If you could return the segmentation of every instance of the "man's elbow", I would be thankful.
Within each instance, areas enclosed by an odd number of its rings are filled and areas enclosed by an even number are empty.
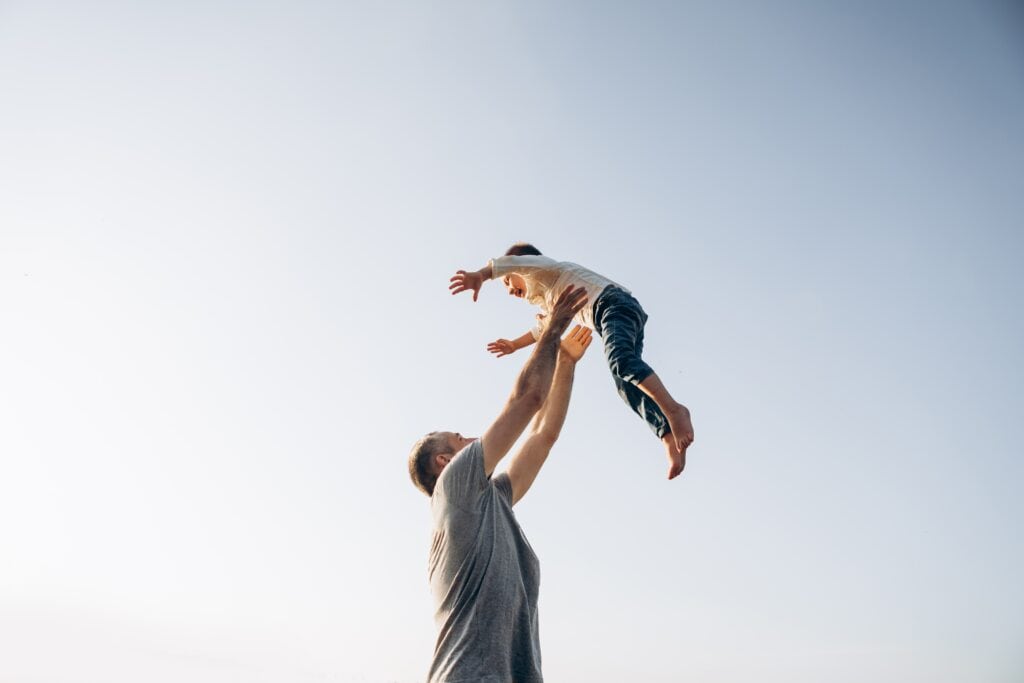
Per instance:
[[[546,452],[551,450],[557,440],[559,435],[557,430],[544,429],[543,427],[532,434],[530,438],[531,444],[538,449],[542,449]]]
[[[527,410],[531,415],[539,411],[543,404],[545,397],[544,393],[537,388],[531,387],[513,397],[514,401],[525,410]]]

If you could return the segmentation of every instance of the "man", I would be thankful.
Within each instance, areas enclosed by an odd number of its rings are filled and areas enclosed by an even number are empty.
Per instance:
[[[517,379],[516,385],[501,414],[480,439],[472,439],[453,432],[432,432],[415,444],[409,459],[409,471],[414,484],[432,498],[433,536],[428,565],[430,584],[436,607],[435,622],[439,631],[428,683],[542,683],[537,608],[539,585],[539,563],[511,510],[530,488],[560,432],[568,407],[575,365],[591,342],[591,330],[577,326],[564,340],[560,338],[574,315],[586,304],[586,291],[569,287],[559,296],[535,349]],[[491,478],[495,468],[520,436],[536,413],[537,419],[525,444],[511,461],[506,471]]]

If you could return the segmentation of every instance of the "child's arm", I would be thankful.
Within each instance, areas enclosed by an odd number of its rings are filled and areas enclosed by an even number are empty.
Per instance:
[[[479,291],[485,281],[491,279],[500,278],[511,272],[515,272],[526,277],[534,276],[540,273],[549,272],[559,268],[559,263],[546,256],[537,255],[507,256],[493,258],[482,268],[476,271],[458,270],[451,279],[449,288],[453,295],[464,291],[473,290],[473,301],[477,300]]]
[[[454,276],[450,279],[450,284],[449,288],[453,295],[464,291],[473,290],[473,302],[477,300],[478,294],[483,282],[492,278],[493,274],[492,268],[490,262],[478,271],[472,271],[458,270]]]
[[[531,330],[514,340],[499,339],[488,344],[487,350],[499,357],[511,354],[518,350],[534,344],[536,341]]]

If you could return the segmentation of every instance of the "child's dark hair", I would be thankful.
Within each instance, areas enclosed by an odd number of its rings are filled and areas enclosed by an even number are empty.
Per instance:
[[[528,255],[542,255],[540,251],[533,245],[525,242],[517,242],[510,247],[506,252],[505,255],[517,256]]]

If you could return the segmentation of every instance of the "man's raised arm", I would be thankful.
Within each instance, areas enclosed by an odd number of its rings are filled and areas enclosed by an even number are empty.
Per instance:
[[[551,390],[534,423],[531,434],[521,449],[513,458],[507,470],[512,489],[512,504],[517,503],[528,491],[558,438],[566,416],[572,389],[575,365],[585,352],[591,341],[591,329],[577,325],[562,342]]]
[[[489,477],[498,463],[506,454],[544,403],[550,390],[562,334],[575,314],[587,304],[586,291],[569,286],[562,292],[548,317],[547,325],[540,337],[534,350],[519,376],[513,391],[498,419],[481,436],[481,446],[483,450],[485,474]]]

